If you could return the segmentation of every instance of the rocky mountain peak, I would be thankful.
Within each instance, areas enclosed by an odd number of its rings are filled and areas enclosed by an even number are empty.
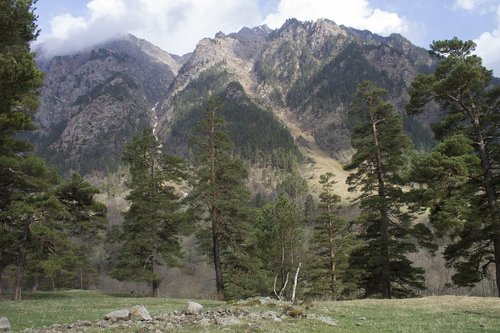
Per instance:
[[[324,153],[346,162],[350,156],[348,109],[357,86],[361,80],[368,79],[389,90],[391,100],[395,105],[396,110],[401,111],[408,97],[407,87],[418,72],[429,68],[433,62],[426,51],[413,45],[397,33],[387,37],[338,25],[327,19],[304,22],[289,18],[281,28],[272,31],[267,25],[251,28],[245,27],[234,33],[218,33],[212,38],[203,38],[192,53],[181,57],[169,54],[146,41],[130,35],[111,41],[75,55],[55,58],[44,64],[46,74],[46,85],[42,93],[40,112],[37,116],[41,126],[41,143],[48,156],[56,156],[56,160],[71,161],[70,166],[76,165],[89,156],[103,156],[116,159],[128,137],[148,125],[157,124],[156,133],[165,147],[180,146],[186,151],[186,140],[209,95],[222,94],[234,110],[251,109],[257,120],[257,104],[264,110],[272,110],[293,132],[297,143],[307,137],[309,147],[319,147]],[[425,137],[425,127],[412,119],[411,127]],[[234,117],[233,122],[239,124],[242,134],[248,131]]]

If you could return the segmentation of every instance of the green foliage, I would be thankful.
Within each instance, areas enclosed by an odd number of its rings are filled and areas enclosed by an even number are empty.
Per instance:
[[[285,194],[280,194],[275,201],[267,204],[259,210],[257,218],[256,230],[257,246],[259,249],[258,255],[263,263],[263,269],[267,275],[269,292],[271,291],[272,283],[272,279],[275,278],[276,293],[283,289],[283,298],[290,295],[293,275],[303,255],[304,229],[304,216],[302,208],[291,200]]]
[[[292,171],[302,158],[300,153],[292,137],[286,127],[278,121],[271,111],[260,108],[247,97],[241,85],[236,82],[230,82],[218,96],[222,103],[219,114],[224,117],[226,128],[235,146],[235,151],[243,158],[254,163],[268,164],[286,171]],[[204,105],[197,105],[179,114],[172,125],[172,135],[176,142],[186,142],[191,135],[197,135],[196,126],[204,117]]]
[[[387,74],[378,72],[369,61],[365,58],[363,49],[358,44],[353,42],[346,47],[330,62],[320,69],[305,83],[298,79],[291,88],[287,96],[287,101],[290,106],[295,107],[300,107],[305,105],[310,105],[315,112],[320,115],[335,109],[342,103],[346,104],[350,103],[358,85],[363,80],[371,80],[384,87],[392,88],[394,83],[389,78]],[[339,81],[339,77],[346,78]]]
[[[431,218],[441,235],[450,235],[456,237],[446,249],[445,254],[448,264],[453,265],[456,270],[453,280],[458,285],[471,286],[490,274],[488,268],[492,263],[495,268],[497,288],[500,293],[500,221],[498,207],[500,172],[500,126],[500,87],[494,84],[492,72],[483,67],[481,58],[472,54],[476,45],[471,41],[462,41],[455,39],[434,42],[431,46],[431,53],[439,57],[440,61],[434,73],[418,75],[412,83],[410,91],[411,99],[406,109],[409,113],[418,114],[431,102],[435,102],[445,113],[440,122],[432,126],[435,136],[444,142],[433,152],[424,158],[420,165],[426,161],[431,164],[420,172],[435,171],[435,176],[425,180],[417,173],[418,178],[430,189],[422,192],[429,198],[431,210]],[[436,178],[444,180],[440,185]]]
[[[174,106],[174,112],[177,117],[185,117],[187,113],[191,111],[191,109],[198,107],[203,109],[203,104],[207,101],[211,94],[215,94],[219,93],[230,78],[229,73],[219,68],[223,67],[217,64],[204,71],[202,71],[196,79],[190,81],[180,94],[176,95],[173,102]],[[196,120],[195,125],[201,118],[201,117]],[[182,75],[182,71],[178,74]]]
[[[14,300],[20,300],[23,283],[26,277],[37,279],[41,277],[50,278],[53,286],[62,279],[74,275],[81,262],[74,240],[78,240],[96,227],[96,221],[104,216],[105,208],[94,202],[95,189],[75,175],[71,182],[59,185],[60,181],[55,172],[47,166],[43,160],[28,153],[31,148],[29,144],[18,139],[20,132],[34,130],[31,118],[37,107],[37,90],[42,82],[42,76],[34,61],[34,54],[30,52],[30,44],[38,35],[35,22],[36,17],[32,8],[34,1],[20,0],[9,0],[0,2],[0,204],[0,274],[9,265],[14,266],[16,271]],[[75,233],[76,228],[85,225],[85,230],[80,229]]]
[[[306,266],[307,294],[314,297],[321,297],[337,299],[351,287],[348,280],[344,278],[348,263],[349,254],[352,249],[354,241],[353,234],[350,229],[350,225],[345,219],[338,217],[338,211],[341,197],[334,193],[334,189],[336,182],[332,173],[329,172],[320,176],[320,183],[322,187],[322,191],[320,195],[320,214],[314,226],[314,232],[309,251],[309,259]]]
[[[123,159],[130,165],[131,181],[127,186],[132,190],[126,199],[131,203],[129,210],[124,213],[124,221],[120,238],[121,244],[116,266],[111,275],[120,280],[142,281],[151,283],[154,296],[159,297],[159,284],[162,279],[158,272],[158,266],[163,264],[176,265],[181,253],[181,247],[179,239],[179,228],[186,215],[181,210],[181,204],[175,189],[171,184],[184,178],[182,161],[172,156],[161,154],[160,145],[151,129],[145,129],[141,136],[134,137],[124,150]]]
[[[235,298],[249,296],[262,288],[260,281],[260,263],[254,254],[256,250],[251,231],[251,212],[249,208],[250,196],[245,184],[248,173],[242,161],[234,156],[232,149],[233,145],[226,130],[224,120],[219,113],[223,107],[221,100],[217,97],[213,97],[208,102],[205,113],[205,117],[198,125],[200,135],[194,138],[195,148],[196,177],[193,181],[193,189],[191,194],[192,206],[192,212],[201,225],[200,241],[207,252],[211,253],[214,265],[218,298]]]
[[[303,178],[296,172],[292,172],[281,182],[276,186],[276,191],[278,195],[282,195],[286,196],[289,200],[294,202],[298,204],[304,204],[308,193],[308,186],[307,181]]]
[[[21,0],[7,0],[0,3],[0,129],[0,156],[5,156],[27,151],[31,148],[26,142],[16,139],[14,134],[20,131],[28,131],[34,129],[31,117],[38,107],[37,96],[37,89],[42,83],[42,74],[37,68],[34,61],[34,54],[30,52],[30,43],[36,39],[38,32],[35,22],[36,16],[33,12],[32,7],[33,1]],[[5,174],[4,170],[0,174]]]
[[[362,212],[357,221],[363,228],[360,237],[362,245],[351,254],[350,263],[358,279],[359,286],[364,288],[366,296],[381,294],[383,298],[412,295],[416,289],[423,289],[423,270],[412,266],[411,262],[407,257],[408,253],[416,252],[416,247],[411,238],[416,231],[412,228],[410,211],[404,209],[406,196],[403,190],[404,181],[401,176],[406,163],[404,154],[410,147],[409,138],[403,133],[401,118],[393,112],[392,105],[384,100],[387,91],[376,86],[371,81],[364,81],[359,85],[352,110],[359,122],[353,129],[351,140],[352,146],[356,151],[350,164],[344,168],[352,171],[347,180],[351,191],[358,190],[360,193],[356,200],[359,204]]]

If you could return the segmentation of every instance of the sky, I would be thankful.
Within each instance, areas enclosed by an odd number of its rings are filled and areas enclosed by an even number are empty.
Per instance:
[[[41,33],[37,42],[47,55],[60,55],[72,53],[124,33],[130,33],[147,40],[168,52],[180,55],[193,51],[198,41],[206,37],[212,37],[219,31],[226,33],[236,32],[245,26],[252,27],[266,24],[273,29],[279,28],[287,18],[296,18],[303,21],[327,18],[337,23],[360,29],[366,29],[384,36],[399,32],[416,45],[427,48],[435,40],[450,39],[455,36],[464,40],[473,40],[477,43],[476,53],[483,58],[484,65],[489,69],[493,69],[496,76],[500,76],[500,0],[38,0],[35,12],[39,16],[38,23]]]

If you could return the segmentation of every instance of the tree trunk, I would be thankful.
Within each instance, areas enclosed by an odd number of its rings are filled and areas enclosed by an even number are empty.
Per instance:
[[[23,252],[18,253],[16,272],[15,277],[15,291],[13,299],[15,301],[20,301],[22,298],[22,285],[23,275],[25,260],[25,256]]]
[[[3,280],[3,269],[0,269],[0,296],[3,292],[3,287],[4,289]]]
[[[216,161],[217,157],[216,148],[216,139],[215,114],[215,108],[212,112],[212,122],[210,130],[209,149],[210,147],[210,164],[211,162],[210,176],[212,194],[210,212],[211,218],[213,247],[214,265],[216,281],[216,285],[217,299],[224,300],[224,284],[222,266],[220,255],[220,246],[219,239],[220,235],[218,219],[217,201],[218,197],[217,184],[217,172]]]
[[[218,234],[217,229],[217,222],[214,218],[212,221],[213,253],[214,257],[214,264],[216,281],[216,285],[217,299],[220,300],[224,300],[224,284],[222,268],[222,264],[220,258],[220,247]]]
[[[494,237],[494,243],[495,263],[495,272],[496,282],[498,297],[500,297],[500,233],[497,233]]]
[[[378,195],[381,199],[380,212],[380,228],[382,244],[381,255],[383,259],[383,263],[381,269],[381,287],[382,297],[390,299],[392,297],[391,288],[390,263],[389,248],[389,214],[386,200],[385,179],[382,164],[382,160],[376,124],[372,119],[372,132],[376,149],[376,163],[378,183]]]
[[[84,288],[83,274],[83,270],[81,267],[79,271],[80,283],[80,289],[83,290]]]
[[[39,282],[39,281],[38,277],[35,277],[33,283],[32,288],[32,292],[35,293],[36,293],[38,288]]]
[[[496,200],[496,191],[491,170],[491,166],[485,140],[479,126],[479,120],[475,117],[473,120],[475,126],[480,160],[483,173],[483,179],[490,216],[494,220],[493,223],[495,230],[500,230],[500,223],[497,211]],[[497,291],[499,298],[500,296],[500,232],[498,232],[493,235],[495,259],[495,267]]]
[[[155,298],[159,298],[160,296],[160,282],[155,280],[153,281],[152,282],[152,296]]]
[[[294,284],[293,284],[291,300],[292,303],[295,302],[296,290],[297,285],[298,281],[298,277],[301,266],[301,263],[299,263],[294,277]]]
[[[329,240],[329,246],[330,266],[331,290],[335,295],[336,291],[336,282],[337,278],[336,273],[336,262],[335,258],[334,241],[334,237],[333,224],[331,219],[330,217],[329,226],[330,237]],[[328,206],[328,210],[331,215],[330,208]]]

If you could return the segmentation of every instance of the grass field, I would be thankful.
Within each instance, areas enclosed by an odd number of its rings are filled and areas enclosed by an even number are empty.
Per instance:
[[[259,332],[465,332],[500,332],[500,299],[494,298],[462,297],[456,296],[441,296],[399,300],[364,300],[333,302],[315,302],[308,305],[305,311],[335,318],[338,322],[338,326],[331,326],[309,319],[287,319],[280,322],[262,321],[259,325]],[[36,328],[58,323],[70,323],[80,320],[98,320],[103,318],[105,314],[113,310],[130,307],[137,304],[144,304],[152,315],[156,315],[182,309],[187,300],[177,299],[163,299],[123,297],[90,291],[69,291],[65,292],[28,294],[23,302],[0,301],[0,315],[9,318],[13,329],[18,330],[30,327]],[[206,328],[194,327],[190,329],[179,330],[179,332],[217,332],[221,329],[213,326]],[[251,332],[248,326],[225,328],[224,331],[237,332]],[[207,308],[225,304],[217,301],[198,301]],[[247,311],[263,311],[267,308],[248,306]]]
[[[11,324],[13,330],[20,330],[26,328],[37,328],[51,325],[57,323],[72,323],[78,320],[96,320],[103,319],[105,315],[111,311],[124,308],[129,308],[138,304],[144,304],[152,316],[176,310],[182,310],[186,303],[186,300],[180,299],[163,299],[135,297],[126,297],[118,295],[110,295],[96,291],[66,291],[64,292],[38,292],[35,294],[23,293],[24,300],[20,302],[6,301],[0,301],[0,317],[7,317]],[[197,301],[205,307],[220,306],[221,302],[206,300]]]

